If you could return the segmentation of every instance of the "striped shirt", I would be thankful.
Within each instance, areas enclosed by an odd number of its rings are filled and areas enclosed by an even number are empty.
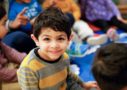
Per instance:
[[[66,81],[68,74],[68,69],[67,69],[69,65],[69,63],[68,56],[64,54],[64,55],[61,56],[60,60],[56,61],[58,62],[53,63],[49,63],[41,59],[36,55],[34,51],[36,50],[34,48],[26,57],[23,61],[20,67],[17,72],[18,77],[18,81],[22,89],[23,90],[66,90],[67,86]]]

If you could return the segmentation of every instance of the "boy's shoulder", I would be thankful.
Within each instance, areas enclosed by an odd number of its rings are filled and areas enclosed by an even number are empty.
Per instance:
[[[34,71],[36,71],[40,69],[40,68],[44,68],[46,65],[42,63],[41,62],[39,59],[39,57],[38,59],[34,52],[34,48],[24,59],[21,64],[20,67],[26,67]]]

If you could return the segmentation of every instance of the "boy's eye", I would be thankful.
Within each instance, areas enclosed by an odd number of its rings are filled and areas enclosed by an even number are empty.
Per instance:
[[[58,40],[65,40],[65,38],[58,38]]]
[[[51,40],[49,38],[44,38],[43,40],[47,41]]]

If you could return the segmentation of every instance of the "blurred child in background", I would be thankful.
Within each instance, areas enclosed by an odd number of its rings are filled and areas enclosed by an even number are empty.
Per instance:
[[[101,90],[127,90],[127,53],[126,48],[127,50],[127,44],[117,43],[113,43],[109,44],[98,49],[93,63],[92,68],[93,75],[99,86]]]
[[[23,59],[26,55],[26,53],[20,52],[19,52],[13,48],[10,47],[2,42],[1,39],[3,39],[8,32],[7,27],[6,29],[5,25],[7,18],[5,8],[4,10],[3,6],[0,5],[0,87],[1,85],[0,90],[4,90],[4,88],[2,87],[4,84],[6,88],[7,87],[9,86],[6,86],[7,85],[8,85],[7,83],[12,83],[17,82],[17,76],[16,74],[18,67],[22,61]],[[13,88],[11,87],[8,88],[11,90]],[[7,84],[5,85],[5,84],[5,83]]]
[[[117,7],[113,2],[112,0],[95,0],[97,1],[93,0],[80,0],[81,10],[82,14],[86,20],[97,26],[101,28],[103,32],[107,33],[107,35],[110,39],[114,41],[119,39],[116,29],[118,28],[124,30],[126,33],[127,31],[127,25],[126,21],[122,18],[121,14]]]

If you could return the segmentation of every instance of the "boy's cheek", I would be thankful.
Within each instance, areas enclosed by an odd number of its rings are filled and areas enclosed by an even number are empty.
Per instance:
[[[2,25],[1,20],[0,22],[0,28]]]
[[[6,24],[4,22],[0,21],[0,27],[2,27]]]

